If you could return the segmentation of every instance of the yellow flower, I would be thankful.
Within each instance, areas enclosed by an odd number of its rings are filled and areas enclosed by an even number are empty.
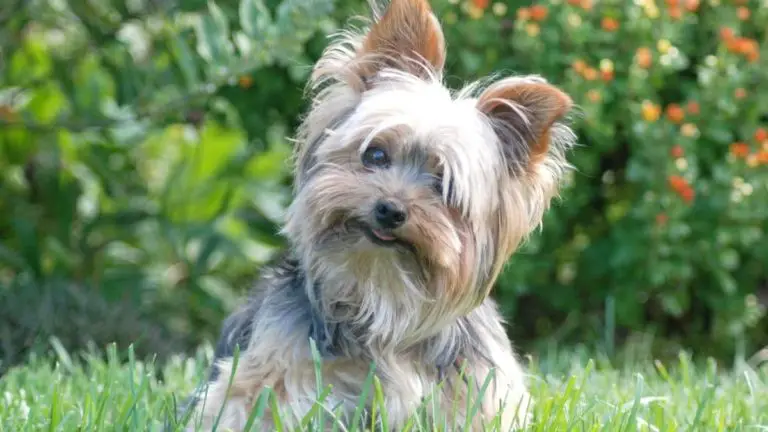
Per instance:
[[[641,111],[643,119],[648,122],[654,122],[658,120],[660,116],[661,112],[661,108],[657,105],[650,101],[646,100],[643,101]]]
[[[604,72],[613,72],[614,70],[614,66],[613,62],[609,59],[602,59],[600,63],[600,70]]]
[[[570,26],[574,27],[578,27],[582,24],[582,20],[581,16],[575,13],[570,13],[567,18],[567,21]]]
[[[473,19],[476,20],[482,18],[484,14],[484,10],[482,8],[478,7],[472,3],[468,4],[467,3],[466,10],[467,14]]]
[[[534,23],[530,23],[526,25],[525,29],[527,33],[530,37],[534,37],[538,36],[540,32],[540,28],[538,24]]]
[[[690,123],[686,123],[681,126],[681,127],[680,131],[683,136],[688,137],[694,137],[698,135],[698,129],[695,124]]]
[[[660,39],[657,43],[657,50],[663,54],[666,54],[672,46],[670,42],[666,39]]]
[[[506,15],[508,9],[506,4],[499,2],[495,2],[492,8],[492,9],[495,15],[500,16]]]
[[[655,3],[653,2],[647,2],[644,6],[644,11],[647,16],[652,19],[658,18],[659,14],[659,10]]]

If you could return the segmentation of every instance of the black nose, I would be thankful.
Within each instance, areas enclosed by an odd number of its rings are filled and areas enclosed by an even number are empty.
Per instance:
[[[376,204],[374,210],[374,215],[378,223],[384,228],[393,229],[403,225],[407,218],[407,214],[404,208],[401,204],[387,200],[379,200]]]

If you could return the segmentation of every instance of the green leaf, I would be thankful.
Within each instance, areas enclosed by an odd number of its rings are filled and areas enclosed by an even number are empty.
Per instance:
[[[290,155],[290,149],[274,146],[277,147],[266,152],[260,153],[249,162],[247,169],[249,174],[258,179],[263,181],[276,180],[280,180],[281,175],[285,174],[288,168],[287,159]]]
[[[32,98],[26,108],[35,120],[42,123],[48,123],[56,119],[66,106],[66,101],[64,96],[55,83],[51,82],[47,82],[33,92]]]
[[[246,142],[242,131],[224,127],[214,122],[208,122],[204,126],[196,143],[182,146],[179,150],[179,176],[174,179],[163,204],[169,209],[172,220],[206,220],[221,215],[223,206],[228,207],[232,200],[240,199],[242,195],[237,192],[246,186],[243,181],[235,182],[221,178],[226,172],[232,162],[244,152]],[[163,180],[160,184],[166,184],[169,180]]]
[[[268,36],[270,27],[272,26],[272,18],[268,9],[262,0],[241,0],[239,7],[240,24],[246,34],[253,39],[262,40]]]
[[[10,59],[9,82],[4,84],[19,84],[24,85],[31,82],[42,79],[48,75],[51,71],[52,64],[51,59],[42,40],[30,37],[24,41],[20,50],[16,51]]]
[[[112,98],[115,93],[115,87],[109,74],[104,71],[99,64],[99,60],[94,56],[90,55],[81,61],[76,67],[74,71],[74,85],[76,90],[73,95],[76,104],[81,110],[98,113],[104,101]]]
[[[186,40],[180,34],[174,34],[170,42],[171,49],[174,56],[187,85],[192,88],[200,83],[199,71],[191,49],[188,45]]]
[[[679,317],[688,310],[690,299],[686,290],[677,290],[672,292],[668,292],[661,295],[661,303],[664,310],[672,316]]]
[[[737,281],[734,279],[732,275],[725,271],[719,269],[714,272],[719,283],[723,293],[730,295],[734,294],[737,291],[738,287]]]
[[[730,271],[735,270],[738,266],[740,261],[738,253],[732,249],[726,249],[720,252],[720,263],[722,264],[723,268]]]
[[[218,6],[209,1],[208,5],[209,13],[200,16],[195,28],[197,40],[197,53],[208,62],[218,66],[227,66],[231,61],[231,56],[233,52],[233,47],[229,40],[229,26],[226,17]]]

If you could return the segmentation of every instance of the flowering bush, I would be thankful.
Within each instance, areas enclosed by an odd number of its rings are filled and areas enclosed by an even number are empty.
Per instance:
[[[768,87],[768,4],[735,0],[634,0],[556,0],[513,9],[512,2],[450,1],[440,8],[457,61],[451,65],[455,76],[475,76],[503,68],[513,73],[539,73],[569,91],[580,109],[575,120],[582,145],[571,156],[576,169],[560,202],[545,219],[544,228],[510,264],[498,287],[515,324],[525,326],[512,332],[527,336],[542,335],[583,340],[605,335],[610,345],[614,330],[653,330],[705,349],[733,349],[736,343],[768,344],[768,323],[764,317],[768,298]]]

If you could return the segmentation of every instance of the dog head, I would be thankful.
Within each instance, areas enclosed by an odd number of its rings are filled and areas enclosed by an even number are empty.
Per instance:
[[[448,89],[441,83],[446,51],[442,28],[425,0],[393,0],[382,14],[375,10],[373,24],[363,31],[346,31],[329,47],[315,66],[310,85],[314,101],[300,129],[296,153],[295,200],[290,207],[285,232],[311,273],[318,272],[325,278],[354,279],[364,285],[371,280],[379,281],[369,287],[381,296],[381,290],[407,291],[426,299],[442,299],[463,314],[486,298],[503,265],[520,243],[539,224],[568,166],[565,154],[576,138],[563,120],[573,106],[569,96],[537,76],[513,77],[473,83],[455,92]]]

